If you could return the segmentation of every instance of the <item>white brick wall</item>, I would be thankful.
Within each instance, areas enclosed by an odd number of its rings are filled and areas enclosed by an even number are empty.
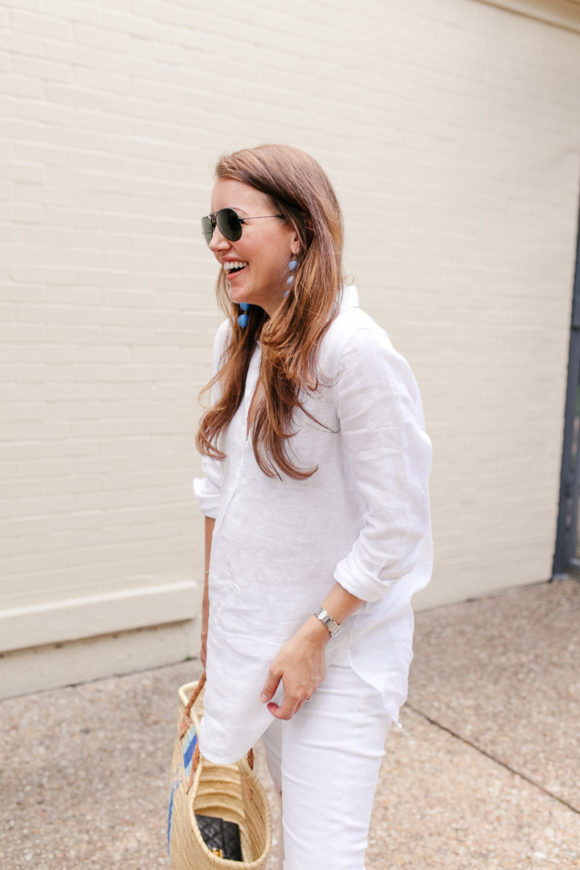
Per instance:
[[[347,268],[356,278],[365,307],[384,325],[417,372],[435,450],[432,491],[437,561],[434,582],[418,603],[426,606],[549,577],[554,544],[578,194],[580,12],[573,3],[557,3],[560,27],[543,22],[555,4],[529,1],[533,19],[473,0],[344,3],[339,0],[220,2],[219,11],[200,0],[12,0],[0,4],[0,311],[1,452],[0,634],[7,649],[91,634],[90,602],[100,601],[94,635],[123,629],[123,607],[132,610],[125,627],[176,624],[176,595],[181,595],[183,620],[196,614],[195,583],[201,579],[201,523],[191,494],[198,391],[208,377],[210,341],[219,318],[213,299],[214,269],[200,236],[198,215],[207,212],[213,164],[222,151],[266,141],[292,142],[314,153],[328,170],[343,203],[347,228]],[[169,631],[166,659],[186,653],[185,635]],[[15,652],[4,664],[14,669]]]

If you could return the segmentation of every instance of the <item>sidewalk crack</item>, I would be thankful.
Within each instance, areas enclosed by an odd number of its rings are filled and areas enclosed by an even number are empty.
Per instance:
[[[551,798],[556,800],[575,813],[580,815],[580,810],[564,799],[543,786],[543,785],[495,756],[483,748],[457,732],[434,719],[407,701],[406,706],[415,713],[420,716],[431,724],[444,731],[472,748],[489,759],[530,784]]]

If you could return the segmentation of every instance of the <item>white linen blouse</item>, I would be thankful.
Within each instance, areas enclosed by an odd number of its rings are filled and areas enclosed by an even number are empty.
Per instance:
[[[210,611],[207,656],[207,684],[199,739],[202,754],[214,763],[231,763],[246,754],[273,720],[260,698],[269,667],[282,644],[291,637],[321,603],[336,581],[366,603],[345,621],[342,631],[326,646],[327,665],[339,657],[381,693],[386,713],[398,724],[399,708],[406,699],[408,673],[412,655],[413,616],[410,597],[429,583],[433,564],[428,485],[431,463],[431,442],[426,434],[420,394],[409,364],[393,347],[385,331],[358,307],[358,290],[351,285],[342,289],[340,310],[322,340],[318,356],[322,384],[316,392],[305,392],[302,403],[314,420],[299,410],[294,416],[294,435],[286,442],[290,457],[302,468],[318,468],[307,480],[268,478],[258,467],[247,431],[248,412],[260,368],[261,348],[258,342],[249,365],[243,401],[218,445],[228,457],[222,462],[203,457],[204,478],[194,480],[194,490],[204,515],[215,518],[209,576]],[[218,367],[230,327],[226,320],[218,330],[214,346],[214,372]],[[283,693],[281,685],[275,699],[279,704]]]

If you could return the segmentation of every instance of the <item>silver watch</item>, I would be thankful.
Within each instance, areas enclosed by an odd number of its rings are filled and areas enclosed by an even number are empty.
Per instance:
[[[342,625],[338,622],[323,608],[319,608],[318,610],[314,611],[313,615],[318,618],[327,629],[329,632],[332,639],[341,629]]]

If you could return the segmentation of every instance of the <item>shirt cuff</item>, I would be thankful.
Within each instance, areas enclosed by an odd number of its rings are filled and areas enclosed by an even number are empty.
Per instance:
[[[365,601],[376,601],[382,598],[386,593],[397,581],[393,580],[383,580],[365,571],[357,563],[356,558],[348,554],[344,559],[339,562],[334,573],[334,580],[340,584],[346,591]]]
[[[217,514],[220,496],[220,490],[214,487],[207,478],[193,478],[193,491],[198,500],[201,511],[207,517],[215,519]]]

